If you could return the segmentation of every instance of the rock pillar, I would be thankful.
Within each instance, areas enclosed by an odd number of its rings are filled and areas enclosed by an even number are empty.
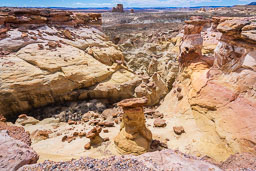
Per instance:
[[[150,130],[146,128],[145,122],[145,118],[143,109],[143,105],[147,104],[147,99],[145,98],[135,98],[131,99],[127,99],[122,101],[118,103],[118,107],[119,106],[123,108],[123,118],[119,134],[115,137],[114,142],[116,146],[116,147],[121,154],[131,154],[138,155],[146,152],[149,151],[151,142],[152,140],[152,134]]]

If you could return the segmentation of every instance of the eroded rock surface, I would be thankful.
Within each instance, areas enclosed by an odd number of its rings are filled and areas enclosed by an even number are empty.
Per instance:
[[[108,98],[115,102],[127,98],[134,97],[134,89],[140,84],[141,80],[139,77],[127,69],[123,64],[124,61],[122,53],[117,46],[108,40],[107,36],[94,27],[95,23],[100,24],[100,14],[83,14],[64,11],[33,9],[10,9],[4,12],[4,21],[1,26],[1,34],[7,35],[0,39],[1,54],[0,61],[1,82],[0,91],[0,113],[9,117],[14,114],[17,114],[50,104],[66,101],[100,98]],[[38,18],[42,18],[42,22],[38,23]]]
[[[166,115],[172,116],[173,122],[180,126],[183,126],[186,132],[187,143],[193,144],[189,148],[192,153],[210,156],[216,160],[222,161],[228,158],[230,154],[241,152],[249,152],[255,154],[256,143],[255,134],[256,126],[255,122],[256,118],[255,82],[256,78],[255,67],[255,54],[256,46],[252,39],[244,38],[243,31],[251,28],[254,23],[253,17],[249,18],[213,18],[212,26],[215,26],[218,31],[221,32],[221,36],[213,55],[205,56],[201,54],[203,43],[202,38],[200,38],[200,31],[194,26],[189,26],[193,23],[203,26],[206,22],[200,19],[196,19],[186,22],[190,25],[185,26],[185,33],[187,28],[190,28],[188,35],[184,34],[184,40],[181,46],[180,66],[181,70],[172,90],[165,98],[158,110]],[[256,33],[250,33],[252,38]],[[190,136],[198,137],[195,139]]]
[[[19,140],[28,145],[29,147],[31,144],[30,134],[28,132],[27,133],[23,127],[15,126],[7,125],[7,124],[0,121],[0,131],[6,130],[9,136],[17,140]]]
[[[38,158],[38,156],[34,150],[27,144],[19,140],[15,139],[10,136],[9,137],[8,131],[1,130],[0,133],[0,170],[8,170],[13,171],[17,170],[24,165],[29,164],[33,164],[37,162]]]
[[[118,107],[119,106],[123,108],[123,116],[122,123],[120,127],[120,133],[115,137],[114,141],[116,146],[118,150],[121,154],[133,154],[138,155],[147,152],[150,148],[150,144],[152,140],[152,135],[151,131],[147,128],[146,127],[145,122],[145,118],[143,109],[143,105],[147,104],[147,99],[145,98],[135,98],[133,99],[127,99],[122,101],[118,103]]]

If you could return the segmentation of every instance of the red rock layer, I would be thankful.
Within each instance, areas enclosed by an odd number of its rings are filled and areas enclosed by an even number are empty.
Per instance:
[[[20,25],[29,25],[32,27],[36,25],[40,25],[49,24],[62,26],[65,25],[72,26],[97,24],[101,24],[101,14],[91,13],[76,13],[69,11],[63,11],[47,9],[34,9],[28,8],[30,9],[22,8],[0,8],[0,25],[10,26],[14,27],[18,27]]]
[[[170,94],[177,95],[168,100],[174,102],[176,96],[178,97],[176,100],[177,104],[167,112],[183,113],[184,106],[190,106],[186,111],[190,111],[195,120],[200,124],[196,125],[201,129],[212,130],[212,134],[216,136],[218,140],[209,140],[212,144],[217,143],[224,142],[227,153],[248,152],[252,153],[256,155],[256,89],[256,46],[255,17],[249,18],[213,18],[211,22],[212,29],[221,33],[217,46],[214,51],[214,54],[207,56],[202,55],[203,41],[201,34],[202,27],[208,27],[205,20],[198,18],[192,18],[192,20],[186,22],[187,24],[184,28],[184,34],[183,41],[180,47],[180,72],[173,89]],[[211,153],[207,154],[214,158],[221,158],[221,156],[215,156]],[[179,92],[175,90],[179,88],[183,90]],[[166,102],[167,107],[172,104]],[[206,119],[208,123],[202,121]],[[181,96],[184,98],[179,98]]]

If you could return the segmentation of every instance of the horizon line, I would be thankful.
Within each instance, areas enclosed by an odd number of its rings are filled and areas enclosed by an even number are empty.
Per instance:
[[[60,6],[51,6],[45,7],[47,6],[42,7],[38,6],[30,6],[26,7],[16,6],[0,6],[0,8],[6,7],[7,8],[63,8],[80,9],[84,9],[99,8],[97,9],[104,8],[110,8],[110,9],[114,7],[68,7],[62,6],[64,7]],[[219,5],[219,6],[218,5],[214,6],[210,5],[209,6],[203,5],[205,6],[180,6],[174,7],[171,6],[167,7],[169,6],[163,7],[165,6],[160,6],[144,7],[135,7],[137,6],[131,7],[124,7],[124,9],[137,8],[189,8],[202,7],[229,7],[236,6],[238,5],[227,6],[223,5]]]

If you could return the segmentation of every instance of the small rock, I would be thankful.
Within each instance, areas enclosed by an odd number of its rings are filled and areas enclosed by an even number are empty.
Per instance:
[[[83,123],[84,122],[88,122],[90,120],[87,118],[82,118]]]
[[[65,30],[62,32],[65,37],[66,38],[72,40],[73,40],[73,38],[72,34],[69,30]]]
[[[24,33],[24,31],[21,36],[23,38],[28,37],[28,33]]]
[[[68,143],[69,143],[76,139],[76,137],[67,137],[67,139],[66,139]]]
[[[183,99],[183,95],[179,94],[177,95],[178,101],[179,101]]]
[[[57,47],[57,43],[53,41],[49,41],[47,45],[51,48],[54,49]]]
[[[119,123],[119,120],[117,118],[113,121],[117,124]]]
[[[91,148],[91,144],[90,143],[86,143],[88,144],[85,144],[84,148],[85,150],[89,150]]]
[[[67,139],[68,138],[66,134],[65,136],[62,137],[62,142],[65,142]]]
[[[55,135],[60,136],[63,134],[58,132],[58,133]]]
[[[183,133],[185,133],[185,131],[183,127],[181,126],[176,126],[172,128],[174,129],[172,130],[176,133],[174,134],[181,135]]]
[[[0,122],[6,122],[6,118],[1,114],[0,115]]]
[[[177,89],[178,92],[181,92],[182,89],[179,87]]]
[[[31,39],[35,40],[39,39],[35,36],[32,36]]]
[[[18,116],[19,119],[23,118],[27,118],[27,115],[26,114],[22,114]]]
[[[77,124],[76,123],[76,121],[70,120],[68,120],[68,124],[71,125]]]
[[[104,143],[105,142],[110,140],[108,136],[107,138],[103,138]]]
[[[109,132],[108,129],[104,129],[103,131],[104,133],[108,133]]]
[[[157,118],[156,120],[155,118],[154,125],[156,127],[165,127],[166,125],[166,121],[162,119]]]
[[[94,115],[93,113],[93,117],[96,119],[99,118],[99,114],[95,113]]]
[[[78,132],[74,132],[73,135],[74,136],[78,136],[80,134]]]
[[[104,122],[104,126],[109,127],[113,127],[114,126],[114,122]]]
[[[30,116],[25,115],[27,114],[21,114],[23,115],[19,115],[19,118],[16,120],[15,124],[22,125],[23,126],[31,124],[29,125],[35,125],[39,123],[39,120],[36,119]]]
[[[155,111],[153,114],[153,118],[163,118],[164,117],[163,113],[158,112],[160,111]]]
[[[83,137],[87,136],[86,135],[86,133],[85,132],[81,132],[78,134],[80,138]]]
[[[44,48],[45,47],[41,44],[38,44],[38,46],[39,50],[43,50]]]

